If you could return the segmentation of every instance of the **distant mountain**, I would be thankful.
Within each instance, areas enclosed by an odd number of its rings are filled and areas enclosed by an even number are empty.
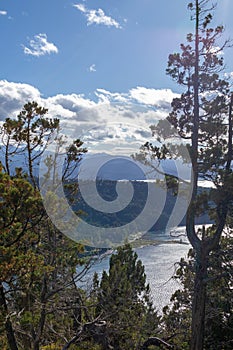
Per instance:
[[[191,178],[191,168],[190,164],[185,164],[180,160],[174,160],[168,159],[159,161],[154,161],[149,164],[145,164],[142,162],[136,161],[129,157],[121,156],[113,156],[103,153],[96,154],[87,154],[82,160],[78,169],[79,174],[76,173],[75,176],[79,176],[80,179],[85,180],[92,180],[96,179],[101,180],[110,180],[114,181],[121,180],[143,180],[150,179],[159,180],[163,179],[165,174],[167,174],[178,177],[181,179],[186,180]]]
[[[82,159],[76,170],[72,174],[73,179],[88,180],[110,180],[114,181],[121,180],[143,180],[150,179],[159,180],[164,178],[164,174],[167,174],[178,177],[185,180],[190,179],[191,169],[190,164],[183,164],[181,160],[172,160],[168,159],[158,162],[153,160],[153,163],[145,165],[142,162],[136,161],[129,157],[123,156],[114,156],[104,153],[98,153],[96,154],[88,153],[83,155]],[[19,167],[26,171],[27,169],[27,156],[19,148],[16,155],[10,157],[10,168],[12,173],[14,173],[15,168]],[[0,146],[0,161],[5,167],[5,150],[4,146]],[[34,164],[34,173],[37,178],[39,174],[40,159],[38,159]],[[45,165],[41,163],[42,173],[47,169]]]
[[[118,194],[116,190],[118,181],[107,180],[90,181],[84,181],[81,185],[85,195],[89,191],[92,186],[96,186],[99,195],[107,204],[108,202],[106,211],[96,209],[87,202],[83,197],[81,191],[76,194],[75,199],[66,189],[66,195],[71,206],[75,212],[78,212],[82,219],[93,226],[99,227],[110,228],[114,228],[122,227],[135,220],[143,211],[148,199],[148,182],[144,181],[122,181],[121,184],[124,194],[124,185],[125,187],[125,192],[128,191],[128,182],[130,182],[133,187],[133,195],[127,206],[121,206],[121,202],[119,205],[119,209],[112,212],[109,210],[112,202],[116,200],[118,196]],[[158,218],[152,221],[151,227],[148,227],[149,232],[155,233],[163,233],[168,230],[172,230],[174,227],[173,223],[175,222],[177,226],[185,226],[185,217],[187,205],[187,201],[186,197],[179,196],[179,209],[175,208],[177,198],[173,191],[166,188],[158,184],[154,183],[153,186],[158,186],[155,190],[155,197],[150,205],[147,213],[143,213],[142,218],[145,222],[139,223],[139,227],[147,227],[147,221],[151,219],[151,212],[155,211],[155,217],[157,216],[156,207],[158,208],[159,213]],[[203,224],[210,223],[209,215],[202,215],[196,222],[196,224]],[[165,196],[165,202],[161,210],[161,201]],[[169,219],[172,215],[176,216],[173,221]],[[183,215],[180,217],[178,212],[180,209]],[[98,200],[93,202],[98,205]],[[142,232],[140,228],[138,232]],[[179,221],[176,220],[178,216]]]
[[[147,200],[149,182],[154,181],[154,182],[164,180],[164,175],[168,174],[183,180],[188,180],[190,176],[191,167],[180,162],[182,161],[164,160],[159,163],[154,162],[153,166],[145,165],[135,161],[128,157],[116,156],[114,157],[104,153],[98,154],[89,154],[85,155],[70,179],[69,182],[78,182],[83,184],[89,189],[94,184],[99,194],[106,203],[110,206],[111,202],[116,200],[118,195],[116,190],[118,181],[132,184],[133,188],[133,195],[132,199],[127,206],[111,213],[105,213],[92,208],[85,200],[79,191],[74,201],[71,201],[70,195],[67,189],[66,194],[74,211],[84,212],[82,216],[83,220],[97,227],[120,227],[125,225],[135,219],[142,211]],[[156,193],[158,204],[161,200],[161,198],[165,198],[165,203],[162,211],[158,218],[149,229],[152,232],[163,232],[167,229],[172,229],[171,223],[170,219],[177,199],[171,190],[167,190],[166,185],[163,189],[160,185]],[[12,171],[17,167],[22,167],[26,172],[27,166],[27,160],[23,154],[13,156],[10,165]],[[210,222],[209,217],[205,215],[197,220],[197,224],[206,223]],[[34,168],[34,173],[37,178],[39,174],[39,159]],[[187,206],[185,198],[179,197],[181,208]],[[4,166],[4,148],[0,153],[0,159]],[[185,225],[185,217],[181,217],[177,224],[181,225]],[[208,183],[205,183],[205,187],[208,187]],[[44,164],[41,169],[45,169]],[[148,219],[144,215],[144,220]]]
[[[27,167],[26,157],[25,156],[22,149],[19,148],[16,155],[9,156],[9,164],[11,173],[13,173],[14,175],[15,169],[15,168],[19,168],[26,169]],[[4,145],[0,145],[0,161],[5,168],[5,147]],[[11,150],[10,148],[10,152],[13,152],[14,150],[13,146]]]

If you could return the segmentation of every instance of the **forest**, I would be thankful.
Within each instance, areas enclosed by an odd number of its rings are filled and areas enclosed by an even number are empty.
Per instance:
[[[224,50],[231,50],[231,41],[225,38],[223,25],[212,27],[215,7],[210,0],[195,0],[188,4],[194,29],[176,51],[169,55],[166,72],[177,84],[182,93],[172,100],[170,112],[166,119],[167,124],[162,120],[156,125],[148,126],[152,135],[159,134],[163,144],[160,148],[149,142],[141,146],[138,154],[147,159],[167,159],[171,157],[168,140],[179,136],[188,149],[192,164],[192,195],[185,218],[186,234],[191,247],[187,258],[179,260],[173,278],[180,282],[180,287],[171,297],[171,301],[160,315],[153,303],[143,264],[129,242],[117,247],[110,257],[109,269],[100,275],[94,274],[90,290],[83,290],[78,284],[88,272],[94,261],[85,255],[85,244],[70,239],[57,228],[45,207],[41,192],[41,184],[35,171],[50,142],[55,139],[60,148],[64,142],[59,118],[50,118],[48,110],[34,101],[26,101],[20,113],[15,117],[7,116],[0,130],[1,159],[0,172],[0,348],[4,350],[141,350],[166,349],[189,350],[229,350],[233,348],[233,174],[232,170],[233,150],[232,140],[233,96],[232,83],[225,73]],[[62,181],[78,216],[84,215],[75,204],[79,192],[78,184],[69,180],[72,173],[88,150],[81,139],[72,141],[66,150]],[[57,196],[56,182],[47,185],[46,197],[50,204],[51,212],[62,214],[64,204]],[[170,199],[175,197],[180,178],[167,178]],[[46,161],[47,171],[42,178],[47,182],[56,165],[49,155]],[[204,179],[212,184],[208,189],[200,191],[198,187],[198,179]],[[182,146],[179,142],[171,154],[173,158],[180,159]],[[196,227],[201,217],[208,217],[210,225],[203,224],[201,229]],[[22,167],[14,167],[15,157],[23,159]],[[144,206],[140,201],[139,207],[132,206],[131,211],[135,214]],[[108,223],[116,219],[114,215],[106,219]],[[166,224],[166,212],[161,220]]]

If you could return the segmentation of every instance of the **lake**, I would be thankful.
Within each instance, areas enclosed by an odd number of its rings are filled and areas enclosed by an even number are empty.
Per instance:
[[[147,277],[147,281],[150,285],[153,302],[159,312],[161,312],[163,307],[168,304],[171,296],[181,285],[171,277],[175,274],[176,263],[180,261],[181,257],[187,257],[188,250],[190,249],[190,245],[175,243],[162,243],[170,237],[165,235],[164,235],[159,237],[162,244],[146,246],[135,249],[145,268],[145,270]],[[92,276],[95,271],[101,275],[103,270],[109,271],[109,256],[106,256],[100,260],[97,260],[90,270],[84,281],[86,288],[90,287]],[[155,237],[156,241],[157,237]]]

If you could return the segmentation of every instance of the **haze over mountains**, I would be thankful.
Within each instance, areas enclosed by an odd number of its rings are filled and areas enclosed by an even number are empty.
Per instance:
[[[142,221],[138,227],[154,233],[160,233],[171,230],[176,226],[185,224],[185,216],[189,194],[185,195],[182,191],[175,195],[173,191],[167,188],[165,177],[167,174],[188,182],[191,177],[191,168],[190,164],[183,164],[181,160],[177,161],[167,159],[160,162],[154,162],[153,167],[135,161],[131,158],[127,157],[117,156],[113,157],[105,153],[89,154],[85,155],[68,181],[73,182],[79,181],[80,190],[77,195],[74,202],[70,202],[71,209],[84,213],[81,216],[84,221],[93,226],[106,228],[111,227],[120,228],[135,220],[143,212]],[[10,164],[12,172],[15,167],[22,167],[26,172],[27,161],[22,153],[14,156]],[[46,172],[46,167],[42,162],[39,174],[39,160],[34,168],[34,173],[36,177],[41,176]],[[208,216],[204,215],[198,220],[198,224],[209,222]],[[153,197],[148,207],[148,195],[153,192]],[[4,155],[2,150],[0,158],[4,166]],[[70,200],[69,190],[66,194],[69,202]],[[143,210],[147,204],[147,212]],[[111,209],[115,203],[116,209]],[[103,200],[104,207],[100,206]],[[152,217],[154,212],[155,219]],[[118,187],[121,182],[121,188]]]
[[[162,179],[166,173],[167,174],[178,177],[183,180],[189,180],[191,177],[191,164],[185,164],[180,160],[174,160],[168,159],[159,161],[154,161],[145,165],[143,162],[135,161],[133,158],[124,156],[113,156],[106,153],[88,153],[83,156],[81,161],[77,169],[72,175],[73,178],[78,177],[84,180],[95,180],[96,178],[104,180],[111,180],[115,181],[120,180],[131,180],[133,181],[150,179],[151,180]],[[24,153],[19,149],[17,153],[10,158],[10,168],[13,173],[16,167],[26,170],[27,166],[27,159]],[[41,164],[39,158],[34,165],[34,173],[37,177],[39,166],[45,170],[46,168],[43,162],[45,158],[44,157]],[[5,146],[0,146],[0,161],[5,167]]]
[[[183,164],[181,160],[176,160],[176,161],[168,159],[167,160],[155,161],[150,164],[144,164],[138,161],[134,161],[133,158],[122,156],[114,156],[104,153],[94,154],[88,153],[83,159],[80,164],[80,171],[79,175],[81,179],[86,179],[93,180],[97,178],[104,180],[114,180],[112,181],[125,180],[140,181],[148,179],[149,180],[158,180],[163,178],[165,174],[167,174],[178,177],[183,180],[188,180],[191,176],[191,168],[190,164]]]

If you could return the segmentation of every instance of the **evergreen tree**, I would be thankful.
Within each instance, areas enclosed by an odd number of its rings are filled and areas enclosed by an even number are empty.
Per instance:
[[[167,119],[171,127],[164,128],[164,120],[156,126],[151,127],[153,133],[165,138],[175,136],[175,133],[185,140],[186,145],[189,149],[193,169],[192,180],[193,188],[191,201],[186,216],[186,232],[195,254],[195,275],[194,290],[192,302],[192,327],[190,346],[190,350],[202,350],[204,345],[206,296],[208,275],[210,270],[209,261],[209,256],[218,246],[225,225],[230,204],[232,200],[232,192],[228,190],[233,180],[231,167],[232,155],[232,108],[233,98],[230,91],[230,85],[222,76],[222,71],[224,67],[222,51],[228,45],[228,41],[219,42],[224,30],[223,26],[210,27],[214,7],[209,0],[196,0],[189,3],[188,7],[192,12],[192,18],[195,23],[194,33],[187,34],[187,43],[180,46],[181,52],[169,55],[167,74],[184,89],[180,96],[174,99],[171,106],[172,110]],[[204,228],[201,232],[195,226],[197,217],[204,212],[208,212],[215,223],[211,229]],[[200,178],[211,181],[216,188],[200,194],[198,190],[198,182]],[[147,143],[143,149],[153,153],[153,145]],[[161,154],[164,158],[164,153],[156,150],[156,154]],[[163,150],[169,150],[169,146],[163,146]],[[177,147],[177,156],[179,156],[179,147]]]
[[[11,298],[12,290],[16,290],[17,281],[21,278],[26,282],[28,271],[43,270],[43,265],[42,260],[33,253],[31,246],[36,243],[37,237],[33,232],[34,228],[40,220],[42,211],[41,200],[39,193],[31,185],[28,181],[19,174],[13,179],[9,175],[4,173],[1,166],[0,173],[0,191],[1,195],[0,206],[0,230],[1,234],[0,239],[0,306],[1,314],[0,327],[6,334],[8,345],[11,350],[17,350],[18,347],[12,323],[12,313],[16,312],[15,308],[11,309],[11,305],[16,301]],[[5,342],[0,340],[0,344],[3,346]]]
[[[204,348],[211,350],[222,350],[220,349],[230,350],[232,347],[233,318],[232,283],[233,270],[232,257],[233,240],[231,231],[225,230],[225,234],[221,241],[221,245],[209,255],[209,265],[211,266],[209,274],[209,280],[207,284],[207,292],[205,316],[205,324],[206,334],[204,342]],[[194,282],[195,264],[194,253],[191,248],[187,260],[182,258],[179,264],[174,278],[181,283],[181,288],[174,293],[171,298],[171,306],[165,306],[164,311],[163,322],[165,326],[166,336],[172,336],[172,343],[179,348],[185,349],[189,349],[191,338],[190,327],[192,312],[192,301]]]
[[[16,350],[21,349],[31,349],[38,350],[41,346],[51,344],[56,348],[60,348],[66,340],[76,334],[76,322],[80,308],[80,291],[77,287],[76,283],[79,277],[76,272],[76,267],[83,263],[77,254],[84,248],[79,244],[75,243],[62,235],[54,226],[44,209],[38,186],[34,176],[35,163],[43,153],[46,145],[53,132],[59,128],[59,121],[47,119],[42,116],[46,111],[34,102],[26,104],[16,120],[8,118],[4,124],[0,135],[6,142],[3,151],[8,152],[5,158],[5,166],[0,168],[0,229],[1,233],[0,242],[0,307],[1,311],[0,324],[0,347],[4,349]],[[17,169],[10,174],[10,163],[14,156],[19,150],[23,150],[27,160],[27,167],[23,169]],[[73,162],[78,161],[81,151],[81,142],[76,141],[67,151],[67,160]]]
[[[145,339],[158,332],[158,326],[159,318],[153,307],[150,296],[150,291],[149,286],[146,282],[146,277],[143,265],[128,243],[123,246],[118,248],[116,253],[111,256],[110,263],[109,272],[104,271],[100,282],[95,275],[94,282],[94,292],[97,304],[96,311],[96,316],[100,315],[107,323],[106,334],[113,349],[138,349]]]
[[[35,176],[33,172],[33,168],[38,165],[40,157],[44,152],[47,145],[54,131],[59,129],[59,122],[58,118],[50,119],[44,116],[47,114],[48,110],[38,105],[38,103],[33,101],[25,104],[22,110],[19,114],[16,119],[6,118],[1,131],[1,135],[2,141],[5,146],[4,152],[5,156],[5,168],[7,173],[10,174],[10,164],[13,160],[12,157],[16,154],[20,154],[25,157],[29,177],[35,187],[36,187]]]

